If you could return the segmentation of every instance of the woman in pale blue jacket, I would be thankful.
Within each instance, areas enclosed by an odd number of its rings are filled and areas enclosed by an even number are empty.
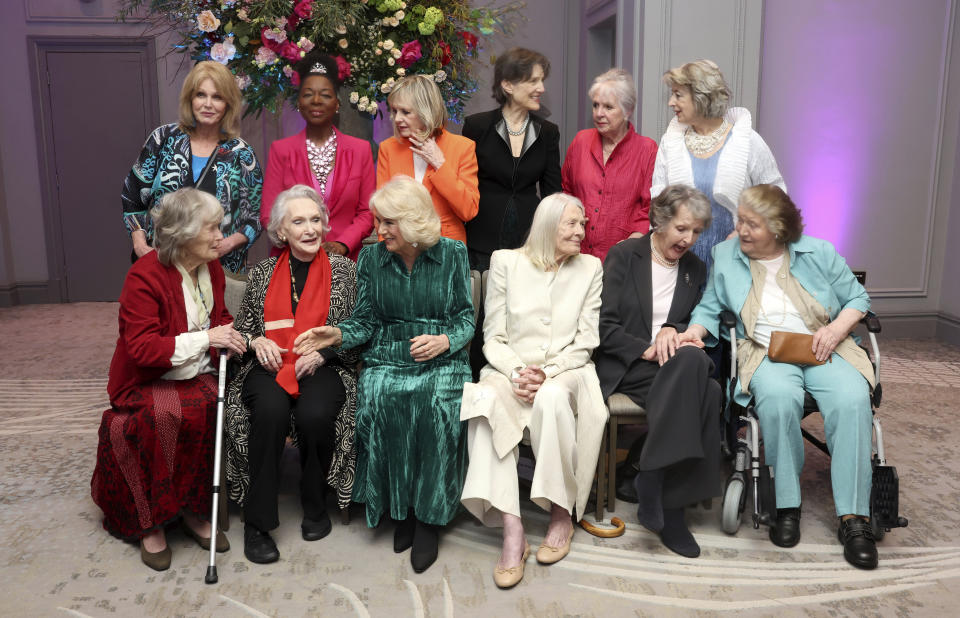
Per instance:
[[[720,312],[728,309],[737,316],[739,390],[735,399],[744,406],[753,396],[764,440],[766,459],[774,468],[778,520],[770,529],[770,540],[780,547],[791,547],[800,541],[800,495],[799,476],[805,455],[800,429],[805,389],[813,395],[823,416],[827,443],[832,454],[831,475],[836,512],[840,520],[838,533],[847,561],[860,568],[876,568],[878,557],[868,517],[872,475],[870,458],[872,422],[870,395],[875,379],[869,359],[850,334],[871,305],[867,293],[830,242],[802,235],[803,225],[799,210],[781,188],[767,184],[751,187],[740,195],[736,228],[739,237],[720,243],[713,248],[714,265],[702,300],[693,313],[688,327],[681,340],[712,345],[718,337]],[[830,361],[820,365],[798,365],[771,361],[767,355],[771,334],[777,330],[812,335],[812,351],[818,361]]]

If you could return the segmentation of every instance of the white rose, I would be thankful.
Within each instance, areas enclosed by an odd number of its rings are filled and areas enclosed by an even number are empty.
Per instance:
[[[400,49],[394,48],[391,52],[391,53],[395,59],[399,59],[402,55],[402,53]]]
[[[221,23],[219,19],[209,10],[205,10],[197,15],[197,25],[198,29],[204,32],[212,32],[218,29]]]
[[[433,77],[435,82],[439,83],[443,82],[446,78],[446,73],[442,70],[438,70],[434,75]]]
[[[350,93],[349,99],[350,103],[355,104],[357,103],[359,99],[359,95],[356,91]]]
[[[393,57],[389,57],[387,60],[387,64],[390,66],[394,66],[396,61],[395,60]]]
[[[364,96],[359,99],[358,106],[362,108],[365,108],[369,102],[369,98],[366,96]]]
[[[335,29],[338,34],[346,34],[347,30],[346,26],[342,24],[339,24]]]
[[[388,50],[388,51],[394,48],[394,41],[390,39],[388,39],[383,41],[383,49]]]
[[[394,17],[398,20],[403,20],[405,16],[405,14],[403,10],[399,10],[395,13]]]
[[[403,77],[405,74],[405,69],[401,67],[398,67],[396,71],[397,75]]]
[[[382,49],[377,48],[375,51],[375,55],[382,55]]]

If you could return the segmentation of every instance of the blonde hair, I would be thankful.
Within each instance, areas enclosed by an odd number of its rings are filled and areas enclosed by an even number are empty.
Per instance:
[[[743,206],[764,219],[769,230],[774,234],[777,241],[784,244],[788,244],[799,240],[802,235],[804,227],[800,211],[790,197],[779,186],[768,184],[759,184],[744,190],[740,196],[739,205]]]
[[[577,198],[571,195],[563,193],[555,193],[543,199],[538,205],[533,218],[528,236],[526,241],[521,249],[534,265],[544,270],[549,270],[556,266],[557,237],[563,213],[567,206],[574,205],[584,214],[584,208],[582,202]]]
[[[717,64],[710,60],[702,59],[687,63],[679,67],[671,69],[664,73],[663,80],[670,87],[686,87],[690,92],[697,113],[706,118],[720,118],[724,116],[727,110],[732,94]]]
[[[184,247],[198,236],[204,226],[210,223],[220,223],[224,216],[223,207],[213,195],[188,186],[164,195],[158,204],[151,209],[150,213],[153,223],[154,237],[153,244],[161,264],[168,265],[183,258]]]
[[[637,92],[634,80],[628,72],[619,68],[612,68],[596,77],[588,92],[588,97],[592,99],[602,92],[607,92],[613,95],[624,114],[625,119],[629,119],[635,110],[637,99]]]
[[[195,65],[186,77],[179,96],[179,128],[191,136],[196,130],[196,120],[194,116],[192,102],[203,81],[207,79],[211,80],[218,93],[226,103],[226,108],[220,124],[220,132],[230,139],[238,137],[242,98],[241,93],[234,77],[226,67],[215,61],[202,61]]]
[[[322,225],[322,229],[324,237],[330,230],[328,209],[319,194],[311,187],[301,184],[297,184],[283,191],[277,195],[271,210],[267,230],[268,238],[275,247],[283,247],[288,243],[279,239],[279,232],[287,212],[287,207],[290,201],[297,199],[308,199],[314,202],[319,209]]]
[[[425,249],[432,247],[439,242],[441,226],[440,217],[436,214],[429,191],[420,183],[406,175],[397,175],[372,194],[369,201],[370,206],[376,210],[380,218],[388,218],[396,221],[401,235],[408,243],[417,243]]]
[[[433,79],[427,76],[419,74],[404,76],[394,85],[387,98],[388,105],[401,104],[407,104],[417,116],[425,128],[425,133],[417,137],[421,139],[439,136],[445,127],[448,117],[446,108],[439,89]],[[394,123],[394,136],[398,139],[402,139],[399,133]]]

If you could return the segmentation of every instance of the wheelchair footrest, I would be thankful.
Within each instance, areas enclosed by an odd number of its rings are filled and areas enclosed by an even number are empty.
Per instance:
[[[874,520],[874,525],[887,530],[898,527],[905,527],[908,523],[906,519],[899,516],[898,510],[899,504],[899,480],[895,466],[879,465],[875,464],[873,468],[873,479],[871,491],[871,516]]]

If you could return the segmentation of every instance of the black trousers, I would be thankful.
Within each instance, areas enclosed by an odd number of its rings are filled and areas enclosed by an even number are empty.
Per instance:
[[[649,429],[640,457],[639,470],[660,470],[664,471],[663,494],[663,508],[680,508],[720,494],[720,385],[712,379],[713,362],[701,349],[685,345],[661,368],[657,362],[639,360],[632,365],[616,390],[646,409]]]
[[[321,518],[325,510],[326,478],[335,445],[335,421],[346,397],[345,390],[338,373],[330,366],[321,366],[314,373],[299,380],[300,397],[293,398],[276,383],[275,375],[256,364],[248,374],[243,386],[242,397],[251,414],[248,454],[250,485],[244,508],[245,522],[265,532],[278,526],[278,492],[281,455],[289,432],[292,414],[299,439],[301,474],[300,491],[304,517],[315,520]]]

